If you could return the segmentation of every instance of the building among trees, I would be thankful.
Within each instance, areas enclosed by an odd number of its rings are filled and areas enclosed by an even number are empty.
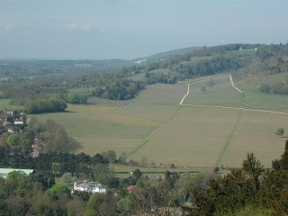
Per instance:
[[[106,192],[106,186],[103,185],[97,182],[90,182],[84,181],[80,181],[78,182],[74,182],[74,191],[82,191],[94,193],[101,193],[105,194]]]

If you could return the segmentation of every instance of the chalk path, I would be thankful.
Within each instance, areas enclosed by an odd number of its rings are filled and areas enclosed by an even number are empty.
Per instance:
[[[180,103],[178,104],[181,105],[182,105],[186,97],[189,95],[190,91],[190,83],[188,83],[188,87],[187,92],[183,97]]]
[[[234,88],[241,93],[244,92],[242,91],[234,85],[233,79],[231,73],[230,76],[230,81],[233,87]]]
[[[239,123],[240,118],[242,110],[247,111],[259,112],[266,113],[275,114],[288,115],[288,113],[284,112],[273,111],[269,110],[262,110],[245,108],[237,107],[216,106],[210,105],[201,105],[187,104],[183,104],[184,101],[187,96],[189,95],[190,91],[190,82],[188,86],[187,92],[182,99],[179,105],[191,106],[198,107],[205,107],[214,108],[229,109],[238,110],[240,111],[238,115],[236,123],[234,125],[232,130],[227,138],[227,140],[223,147],[221,152],[215,164],[215,167],[219,167],[222,160],[229,146],[232,141],[234,133]],[[243,93],[243,91],[242,91],[234,85],[233,79],[231,73],[230,76],[230,82],[233,88],[237,90],[239,93]]]
[[[288,113],[286,112],[275,111],[267,110],[254,109],[250,108],[234,107],[221,106],[205,105],[186,104],[184,104],[184,101],[186,98],[190,93],[190,84],[189,82],[187,92],[183,97],[179,105],[184,106],[188,106],[203,107],[218,108],[227,109],[240,110],[249,111],[265,113],[276,114],[288,115]],[[243,93],[240,89],[235,86],[233,80],[232,75],[230,75],[230,80],[232,87],[236,89],[238,92]]]
[[[131,151],[128,155],[130,156],[136,153],[148,143],[150,137],[154,135],[155,133],[161,129],[170,121],[176,116],[179,110],[180,106],[186,106],[203,107],[214,108],[229,109],[240,110],[258,112],[276,114],[288,115],[288,113],[268,110],[262,110],[252,109],[237,107],[216,106],[210,105],[202,105],[188,104],[184,104],[184,102],[186,98],[190,93],[190,87],[191,83],[189,81],[186,94],[183,96],[179,104],[179,107],[171,117],[155,130],[150,133],[144,140],[141,144]],[[230,141],[228,143],[228,140],[223,149],[224,149],[221,153],[220,158],[218,158],[216,165],[220,165],[219,164],[228,146]],[[242,93],[244,91],[242,91],[234,85],[233,79],[231,75],[230,76],[230,80],[231,84],[238,92]],[[230,140],[232,136],[234,131],[233,129],[230,135],[229,134],[229,138]],[[238,123],[238,119],[237,122],[235,126],[233,127],[236,127]],[[195,81],[198,82],[200,81]]]

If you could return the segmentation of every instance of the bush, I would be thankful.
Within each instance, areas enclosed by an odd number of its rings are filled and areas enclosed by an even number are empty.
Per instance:
[[[65,173],[64,173],[62,177],[62,181],[65,183],[69,183],[77,181],[77,178],[72,176],[73,175],[69,172]]]
[[[282,137],[283,137],[284,132],[284,128],[278,128],[275,133],[277,136]]]

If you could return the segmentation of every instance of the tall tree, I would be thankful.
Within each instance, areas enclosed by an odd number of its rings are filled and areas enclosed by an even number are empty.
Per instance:
[[[247,155],[247,159],[243,161],[242,166],[243,171],[250,177],[254,185],[255,191],[256,192],[259,190],[260,186],[261,177],[262,175],[265,171],[263,164],[262,166],[259,160],[257,160],[253,153],[251,153]]]

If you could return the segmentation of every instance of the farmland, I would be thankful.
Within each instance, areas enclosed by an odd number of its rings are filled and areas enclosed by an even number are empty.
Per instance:
[[[200,167],[212,167],[216,166],[233,167],[239,167],[247,153],[253,152],[266,167],[270,167],[272,159],[279,158],[284,148],[284,140],[276,136],[274,132],[277,128],[282,127],[287,130],[287,122],[288,116],[285,112],[288,102],[288,97],[263,94],[254,87],[257,83],[255,78],[248,78],[235,81],[236,86],[239,82],[245,91],[241,93],[235,90],[230,83],[229,74],[213,76],[191,81],[190,92],[181,107],[179,103],[187,91],[187,82],[170,85],[158,84],[149,86],[134,99],[116,106],[92,105],[68,105],[68,112],[37,115],[40,120],[52,119],[64,126],[69,134],[81,142],[82,147],[79,151],[92,154],[109,150],[115,150],[118,156],[125,151],[131,159],[138,161],[142,158],[147,158],[147,163],[164,164],[168,165],[173,163],[177,166]],[[209,79],[215,80],[215,86],[207,88],[206,93],[200,90],[202,86],[206,86]]]
[[[6,110],[13,109],[17,109],[22,108],[22,107],[11,105],[9,104],[10,100],[8,99],[1,99],[0,102],[0,110],[4,110],[8,109]]]

